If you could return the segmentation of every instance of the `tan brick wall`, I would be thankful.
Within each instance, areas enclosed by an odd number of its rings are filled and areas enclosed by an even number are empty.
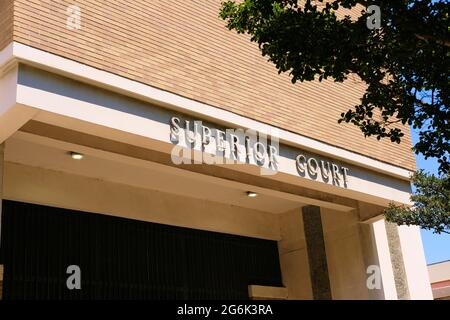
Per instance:
[[[13,0],[0,0],[0,51],[13,41]]]
[[[415,166],[409,134],[399,146],[386,141],[380,143],[374,139],[365,139],[358,129],[350,125],[337,125],[340,113],[355,105],[365,88],[354,78],[343,84],[337,84],[330,81],[303,83],[292,85],[287,75],[278,75],[274,66],[262,57],[256,45],[250,42],[248,37],[227,30],[217,14],[222,0],[188,0],[179,2],[166,0],[70,0],[15,0],[14,15],[14,40],[56,54],[193,99],[337,146],[412,170]],[[66,7],[74,2],[80,6],[82,14],[82,30],[67,30],[66,25]]]

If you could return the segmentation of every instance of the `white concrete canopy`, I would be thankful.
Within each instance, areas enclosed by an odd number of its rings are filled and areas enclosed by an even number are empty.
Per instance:
[[[29,120],[33,120],[134,145],[169,153],[173,147],[170,137],[170,118],[174,115],[173,111],[160,108],[150,104],[37,69],[22,65],[8,71],[3,79],[6,84],[5,88],[13,88],[4,92],[11,95],[6,101],[0,121],[7,123],[1,137],[3,141],[22,126]],[[295,158],[300,152],[309,157],[313,156],[325,160],[329,159],[304,150],[281,144],[279,154],[279,169],[277,174],[269,179],[289,183],[313,190],[351,199],[359,200],[384,206],[392,201],[409,204],[410,185],[408,181],[338,160],[331,160],[349,168],[348,187],[344,188],[299,176],[296,165]],[[257,167],[236,165],[229,167],[237,171],[259,173]],[[349,203],[348,208],[355,207]],[[341,210],[345,210],[345,203]]]

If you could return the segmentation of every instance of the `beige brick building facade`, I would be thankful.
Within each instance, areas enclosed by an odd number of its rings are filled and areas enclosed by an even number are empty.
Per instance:
[[[2,293],[4,299],[116,299],[120,298],[155,299],[432,299],[419,230],[414,227],[399,227],[384,223],[383,210],[390,203],[410,205],[410,177],[416,168],[408,127],[400,145],[365,137],[355,126],[336,123],[341,114],[358,103],[365,87],[355,76],[340,84],[329,81],[292,84],[287,74],[279,74],[247,37],[225,29],[225,23],[218,17],[221,0],[175,2],[163,0],[110,1],[106,0],[0,0],[0,186]],[[67,285],[66,270],[82,270],[81,289]]]

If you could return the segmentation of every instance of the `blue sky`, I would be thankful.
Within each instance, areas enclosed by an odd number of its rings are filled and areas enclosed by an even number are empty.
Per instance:
[[[450,234],[442,234],[438,235],[431,233],[433,231],[421,230],[422,239],[425,252],[426,258],[428,264],[448,260],[450,260]],[[438,164],[436,159],[428,158],[426,161],[422,155],[416,155],[417,167],[419,169],[423,169],[431,173],[437,174],[438,168]],[[412,129],[412,137],[414,145],[418,140],[418,131]]]

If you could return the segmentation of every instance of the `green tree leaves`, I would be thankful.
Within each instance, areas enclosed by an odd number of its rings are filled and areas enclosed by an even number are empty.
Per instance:
[[[432,230],[436,233],[445,233],[450,234],[450,175],[438,177],[427,174],[422,171],[418,171],[413,178],[413,182],[416,187],[416,192],[412,195],[411,199],[414,203],[414,207],[398,206],[391,204],[385,211],[385,216],[387,221],[394,222],[400,225],[418,225],[427,230]]]

